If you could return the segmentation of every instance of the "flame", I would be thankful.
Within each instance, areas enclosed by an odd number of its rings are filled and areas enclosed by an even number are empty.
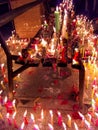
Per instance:
[[[44,112],[42,108],[41,113],[41,119],[44,119]]]
[[[8,97],[6,96],[4,99],[4,103],[6,103],[8,101]]]
[[[27,110],[25,110],[24,115],[25,118],[27,115]]]
[[[79,116],[83,119],[81,120],[84,120],[84,115],[82,113],[78,112]]]
[[[6,115],[7,119],[8,119],[10,115],[9,114],[8,112]]]
[[[16,113],[16,111],[15,111],[12,116],[13,119],[15,119]]]
[[[2,63],[1,66],[2,70],[4,66],[4,63]]]
[[[46,47],[47,43],[47,41],[46,41],[42,38],[41,46],[42,45],[44,47]]]
[[[54,130],[53,126],[49,123],[48,124],[48,125],[50,129],[50,130]]]
[[[34,122],[35,120],[34,115],[31,113],[31,118]]]
[[[79,130],[79,129],[76,123],[74,121],[75,130]]]
[[[21,124],[21,130],[23,130],[25,125],[24,122]]]
[[[3,90],[0,90],[0,96],[2,94]]]
[[[40,130],[37,124],[34,124],[34,128],[37,130]]]
[[[53,111],[51,109],[49,112],[52,118],[53,114]]]
[[[66,130],[66,124],[64,122],[62,123],[64,130]]]
[[[22,56],[21,52],[18,52],[18,55],[21,56]]]

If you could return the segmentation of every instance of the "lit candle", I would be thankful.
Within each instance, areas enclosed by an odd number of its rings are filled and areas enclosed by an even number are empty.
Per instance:
[[[51,125],[53,124],[48,123],[49,129],[50,130],[54,130],[53,126]]]
[[[34,130],[40,130],[38,125],[36,124],[34,124]]]
[[[4,100],[4,104],[5,106],[8,100],[8,98],[9,97],[5,96]]]
[[[87,130],[90,130],[91,126],[89,122],[86,120],[85,119],[85,123],[87,127]]]
[[[41,113],[41,121],[43,121],[44,117],[44,112],[42,108]]]
[[[16,102],[16,100],[15,98],[12,102],[12,106],[13,104],[14,111],[16,111],[16,104],[15,106]]]
[[[51,110],[48,112],[50,113],[51,121],[50,121],[53,126],[53,111]]]
[[[35,122],[35,119],[33,114],[31,112],[31,119],[34,125]]]
[[[78,112],[79,116],[82,118],[81,127],[85,126],[84,125],[84,115],[82,113]]]
[[[92,116],[88,113],[87,116],[88,114],[88,122],[91,123]]]
[[[47,45],[47,41],[46,41],[43,39],[42,38],[41,45],[44,47],[48,46]]]
[[[74,121],[74,124],[75,130],[79,130],[79,129],[76,123]]]
[[[8,79],[5,74],[3,76],[5,84],[6,83],[8,83]]]
[[[25,110],[23,117],[24,117],[24,121],[25,125],[28,125],[27,114],[27,110]]]
[[[63,121],[62,125],[64,129],[65,130],[66,130],[66,125]]]
[[[67,115],[68,119],[67,124],[70,129],[71,127],[71,116],[69,115]]]
[[[60,112],[59,111],[57,112],[58,116],[58,125],[61,126],[62,124],[62,117]]]
[[[6,88],[3,81],[1,81],[1,85],[4,90],[6,89]]]
[[[60,30],[60,14],[58,10],[58,7],[56,7],[56,11],[54,12],[55,18],[55,24],[56,32],[58,33]]]
[[[15,118],[16,114],[16,111],[15,111],[12,116],[15,129],[16,128],[18,128]]]
[[[5,63],[1,64],[1,69],[3,75],[5,73],[5,69],[4,64]]]
[[[35,51],[36,55],[38,52],[38,46],[39,45],[35,44],[35,49],[36,53]]]
[[[20,130],[24,130],[24,126],[25,126],[24,122],[22,122]]]
[[[7,112],[6,117],[9,125],[13,124],[11,122],[9,113],[8,114]]]
[[[21,52],[18,52],[19,58],[19,60],[23,60],[23,58]]]

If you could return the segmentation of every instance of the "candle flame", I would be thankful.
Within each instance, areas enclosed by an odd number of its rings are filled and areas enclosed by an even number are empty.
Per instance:
[[[67,116],[69,120],[71,120],[71,116],[68,114]]]
[[[58,116],[61,116],[61,113],[59,111],[57,112]]]
[[[42,38],[41,46],[42,45],[44,47],[46,47],[47,43],[47,41],[46,41]]]
[[[81,120],[84,120],[84,115],[82,113],[78,112],[79,116],[83,119]]]
[[[24,115],[25,118],[27,115],[27,110],[25,110]]]
[[[49,112],[52,117],[53,115],[53,111],[51,109]]]
[[[15,119],[16,113],[16,111],[15,111],[12,116],[13,119]]]
[[[21,52],[18,52],[18,55],[21,56],[22,56]]]
[[[44,112],[42,108],[41,113],[41,119],[44,119]]]
[[[34,124],[34,128],[37,130],[40,130],[38,125],[36,124]]]
[[[6,115],[7,119],[8,119],[10,115],[9,114],[8,112]]]
[[[34,115],[31,113],[31,118],[34,122],[35,120]]]
[[[94,114],[98,117],[98,113],[95,112]]]
[[[3,81],[1,81],[1,85],[3,85]]]
[[[66,130],[66,124],[64,122],[62,123],[64,130]]]
[[[56,28],[54,26],[53,29],[54,33],[56,33]]]
[[[4,67],[4,63],[2,63],[1,66],[2,69]]]
[[[2,94],[3,90],[0,90],[0,96]]]
[[[8,99],[7,96],[4,98],[4,103],[6,103]]]
[[[76,123],[74,121],[74,124],[75,130],[79,130],[79,129]]]
[[[89,129],[90,127],[90,123],[86,120],[85,119],[85,124],[86,124]]]
[[[24,122],[21,124],[21,130],[23,130],[25,125]]]
[[[50,129],[50,130],[54,130],[53,126],[49,123],[48,124],[48,125]]]
[[[12,103],[14,106],[16,102],[16,99],[14,99]]]
[[[56,7],[56,11],[60,10],[59,9],[57,5]]]

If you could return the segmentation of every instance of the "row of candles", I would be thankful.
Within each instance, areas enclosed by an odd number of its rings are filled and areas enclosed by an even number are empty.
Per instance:
[[[85,129],[90,130],[92,126],[95,127],[93,126],[98,126],[98,114],[97,112],[91,113],[86,113],[88,114],[84,116],[81,112],[77,112],[77,113],[79,117],[78,123],[74,118],[72,121],[72,118],[70,114],[64,115],[64,118],[59,110],[58,112],[57,110],[56,115],[55,114],[56,113],[52,110],[49,110],[49,120],[46,124],[46,118],[44,114],[44,109],[41,109],[40,114],[40,115],[39,119],[37,119],[35,118],[36,114],[39,114],[37,113],[30,113],[30,121],[28,118],[27,113],[27,109],[25,110],[22,118],[23,120],[19,128],[19,121],[17,124],[17,120],[16,115],[18,111],[17,110],[15,106],[15,100],[13,100],[13,101],[9,103],[7,100],[7,97],[5,97],[4,102],[4,106],[5,106],[7,110],[6,117],[7,120],[9,125],[12,126],[14,125],[14,127],[20,130],[24,130],[26,126],[26,129],[29,124],[32,126],[33,130],[40,130],[41,128],[40,129],[40,124],[38,124],[38,120],[41,120],[40,121],[43,126],[47,124],[47,129],[52,130],[54,130],[55,126],[55,121],[56,123],[55,119],[54,114],[56,117],[57,114],[57,122],[58,126],[64,129],[65,130],[69,129],[70,128],[74,128],[72,129],[79,130],[81,128],[87,128]],[[0,113],[1,114],[0,117],[1,117],[3,121],[4,120],[4,116],[3,118],[2,113]],[[8,111],[8,106],[10,109],[10,111]],[[3,91],[0,91],[0,96],[2,92]],[[65,117],[66,121],[64,119]],[[1,104],[1,100],[0,102]],[[80,121],[81,119],[81,123]]]
[[[87,130],[90,130],[92,126],[95,127],[93,126],[98,126],[98,114],[97,112],[91,113],[86,113],[88,114],[84,116],[81,112],[77,112],[78,115],[80,120],[77,121],[73,119],[72,121],[72,118],[70,114],[68,114],[63,117],[60,111],[57,111],[56,114],[56,116],[55,113],[53,110],[49,110],[49,113],[50,117],[49,115],[49,120],[51,121],[47,122],[47,128],[50,130],[54,130],[55,126],[55,122],[54,118],[55,120],[54,114],[56,117],[57,114],[57,120],[58,126],[64,129],[65,130],[67,130],[67,128],[72,128],[76,130],[79,130],[81,128],[85,128],[86,126]],[[6,114],[6,118],[8,122],[9,125],[14,125],[14,127],[18,129],[23,130],[25,129],[25,126],[32,125],[34,130],[38,130],[42,129],[40,127],[40,123],[38,126],[38,120],[40,120],[41,124],[44,126],[46,122],[44,122],[46,119],[46,117],[44,116],[45,112],[44,114],[44,109],[41,109],[40,113],[40,117],[39,118],[41,119],[36,119],[35,117],[37,113],[30,113],[30,120],[28,120],[27,111],[27,109],[25,110],[22,118],[23,120],[20,126],[20,128],[17,122],[16,115],[18,111],[17,110],[15,106],[16,99],[11,102],[8,101],[7,97],[5,97],[4,100],[4,104],[3,108],[5,106],[7,111]],[[0,113],[1,114],[0,117],[1,117],[3,121],[4,120],[4,116],[3,118],[2,113]],[[66,122],[65,124],[64,118],[66,118]],[[2,92],[1,90],[0,93],[0,97],[2,93]],[[79,123],[80,121],[81,119],[81,123]],[[0,102],[1,104],[1,99]],[[73,126],[74,124],[74,128]]]

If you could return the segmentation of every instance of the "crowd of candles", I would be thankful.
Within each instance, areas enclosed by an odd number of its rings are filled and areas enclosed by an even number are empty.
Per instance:
[[[54,13],[55,20],[53,28],[53,35],[50,40],[44,37],[38,38],[36,38],[36,42],[35,44],[31,44],[31,46],[28,51],[29,55],[28,59],[30,60],[35,58],[39,58],[43,56],[44,56],[43,52],[46,51],[46,57],[50,57],[63,58],[63,54],[61,53],[64,47],[62,41],[63,38],[68,39],[68,28],[67,24],[69,24],[69,20],[68,15],[70,11],[71,13],[71,18],[72,16],[71,23],[70,23],[72,28],[71,31],[71,43],[68,43],[68,48],[74,46],[72,43],[76,42],[74,49],[78,47],[81,57],[81,61],[82,61],[85,68],[85,89],[91,89],[90,101],[91,109],[92,110],[85,115],[81,114],[83,113],[77,112],[77,113],[80,119],[79,122],[78,122],[71,117],[73,116],[69,114],[62,116],[62,115],[60,111],[56,111],[56,116],[54,110],[49,110],[48,113],[50,120],[46,124],[48,129],[50,130],[54,130],[54,122],[57,122],[57,125],[61,127],[65,130],[67,130],[67,128],[72,128],[76,130],[80,129],[81,128],[85,128],[88,130],[90,130],[92,126],[98,126],[98,112],[97,114],[98,108],[98,81],[97,83],[98,78],[97,74],[98,70],[97,60],[98,54],[97,56],[98,50],[98,36],[93,33],[93,28],[92,21],[89,21],[89,20],[86,16],[80,15],[73,17],[74,14],[72,1],[70,0],[63,0],[63,2],[57,7],[55,12]],[[18,111],[15,104],[16,104],[16,100],[10,101],[9,100],[7,96],[4,97],[2,93],[6,90],[6,86],[4,85],[8,83],[8,80],[6,74],[6,67],[4,63],[1,63],[0,68],[1,73],[3,78],[2,79],[0,83],[2,88],[0,91],[0,109],[6,108],[6,118],[8,122],[9,125],[14,125],[15,128],[22,130],[31,123],[33,127],[32,129],[36,130],[40,130],[41,129],[39,125],[38,123],[37,125],[37,120],[34,115],[36,115],[36,113],[30,113],[30,119],[31,121],[28,120],[27,115],[27,111],[26,109],[23,115],[23,121],[19,127],[19,125],[16,120],[16,116]],[[13,31],[11,36],[6,42],[12,54],[18,55],[20,58],[24,58],[22,56],[21,50],[26,48],[28,45],[30,41],[27,39],[20,39],[15,33],[15,31]],[[40,120],[43,126],[44,125],[45,125],[43,120],[47,119],[44,115],[44,111],[42,108],[40,111]],[[44,29],[48,29],[48,24],[45,20],[42,26]],[[0,113],[0,117],[3,121],[5,117],[4,118],[1,111]],[[56,117],[57,115],[57,121],[54,120],[54,114]],[[66,118],[66,121],[63,119]]]

